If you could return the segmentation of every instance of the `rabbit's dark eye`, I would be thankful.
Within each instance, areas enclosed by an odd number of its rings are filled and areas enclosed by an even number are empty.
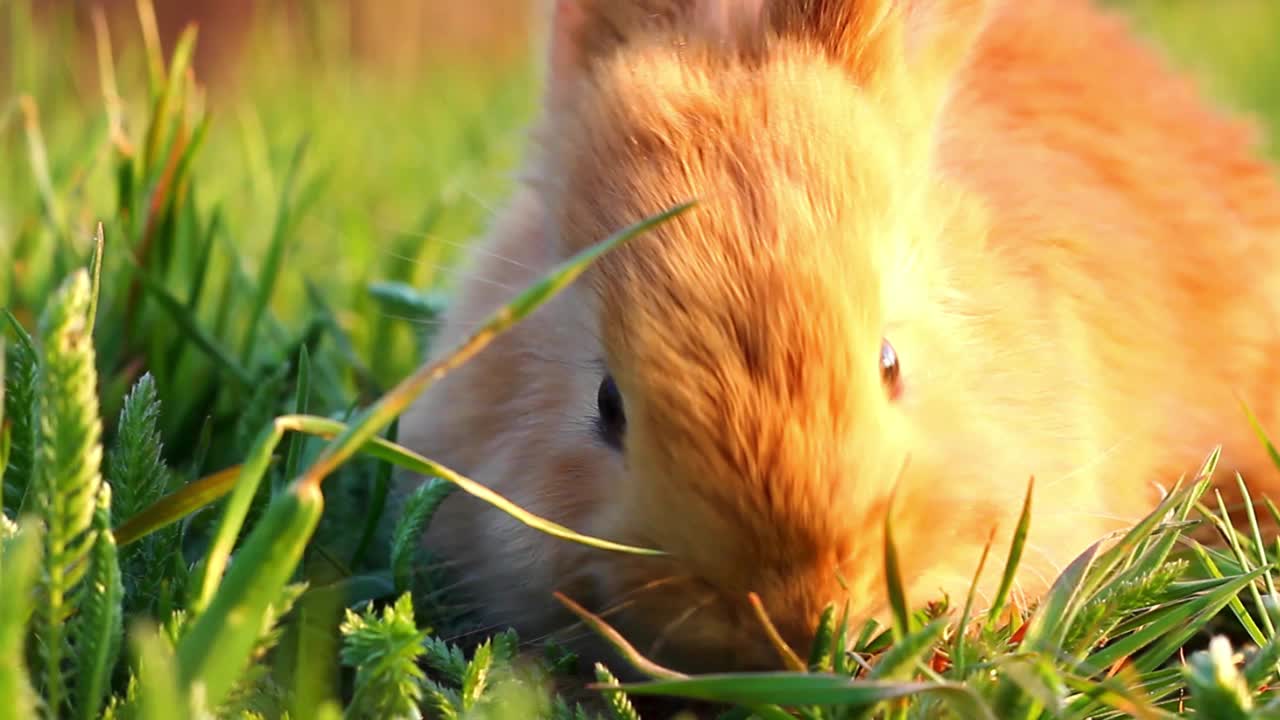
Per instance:
[[[880,353],[880,369],[883,382],[891,397],[896,397],[900,390],[900,367],[898,357],[893,347],[887,340],[883,340]]]
[[[597,394],[597,430],[603,442],[614,449],[621,450],[626,426],[626,419],[622,397],[618,388],[611,375],[606,375],[599,386]]]

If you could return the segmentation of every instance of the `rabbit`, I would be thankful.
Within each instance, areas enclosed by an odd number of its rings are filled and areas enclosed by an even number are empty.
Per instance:
[[[428,362],[453,349],[486,317],[559,263],[622,228],[688,201],[693,207],[602,255],[577,281],[424,392],[401,418],[400,439],[408,447],[581,534],[660,551],[658,556],[607,551],[550,536],[462,492],[452,494],[433,517],[422,542],[461,579],[459,589],[490,627],[514,627],[525,640],[557,635],[586,658],[614,657],[553,595],[557,592],[601,616],[648,659],[684,673],[776,669],[784,662],[748,599],[754,592],[782,640],[799,656],[807,653],[824,607],[845,608],[851,620],[889,617],[883,554],[888,520],[910,603],[966,596],[985,547],[1007,549],[1033,479],[1030,531],[1014,589],[1032,603],[1082,550],[1150,514],[1170,487],[1221,448],[1216,475],[1230,491],[1238,471],[1257,497],[1274,489],[1278,474],[1242,409],[1242,400],[1266,428],[1275,424],[1280,192],[1255,122],[1217,106],[1116,11],[1068,0],[553,0],[540,109],[517,185],[469,256]],[[995,558],[975,581],[979,600],[990,600],[1004,568]]]

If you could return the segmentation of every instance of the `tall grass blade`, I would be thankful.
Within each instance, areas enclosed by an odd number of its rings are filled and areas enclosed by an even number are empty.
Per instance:
[[[294,414],[302,415],[307,414],[309,406],[311,368],[309,353],[304,343],[299,350],[298,359],[294,407]],[[305,438],[296,435],[289,438],[284,473],[285,478],[293,478],[297,474],[299,458]]]
[[[202,570],[192,606],[194,613],[201,613],[213,597],[254,498],[272,458],[272,454],[283,436],[284,428],[278,421],[267,426],[259,435],[235,483],[214,536],[206,552]]]
[[[191,312],[142,266],[134,265],[133,269],[142,286],[159,304],[162,309],[173,319],[192,342],[232,378],[244,387],[252,387],[254,380],[252,374],[229,355],[219,342],[200,326]]]
[[[304,482],[317,484],[401,413],[432,383],[470,358],[499,334],[523,319],[582,274],[599,256],[627,240],[677,216],[692,207],[690,201],[628,227],[605,240],[581,251],[491,315],[478,330],[446,356],[421,368],[386,394],[328,446],[300,479]]]
[[[912,633],[911,619],[907,604],[897,551],[893,539],[890,513],[886,513],[883,538],[884,568],[887,592],[892,612],[894,638],[899,642]]]
[[[146,167],[155,168],[161,164],[161,148],[164,128],[169,127],[185,75],[193,54],[198,32],[194,25],[188,25],[182,32],[176,45],[167,71],[161,71],[165,78],[163,87],[151,115],[152,121],[146,133],[143,161]]]
[[[100,221],[96,227],[95,240],[92,252],[90,265],[91,281],[90,301],[87,313],[88,320],[86,334],[92,337],[98,313],[98,308],[101,289],[101,274],[103,261],[104,243],[103,225]]]
[[[258,329],[275,289],[284,252],[293,210],[292,202],[293,189],[297,181],[304,155],[309,142],[304,138],[296,146],[285,175],[284,186],[280,194],[275,224],[257,285],[257,291],[248,318],[242,342],[240,363],[250,365],[258,334]]]
[[[1018,523],[1014,533],[1001,582],[987,615],[986,631],[990,631],[999,620],[1012,589],[1020,563],[1030,525],[1033,493],[1034,489],[1034,476],[1029,481]]]
[[[250,534],[216,593],[182,638],[177,648],[180,688],[200,686],[209,705],[216,706],[225,698],[245,668],[257,644],[272,604],[277,601],[295,570],[322,514],[324,503],[319,488],[313,485],[296,482],[271,501],[262,519]]]

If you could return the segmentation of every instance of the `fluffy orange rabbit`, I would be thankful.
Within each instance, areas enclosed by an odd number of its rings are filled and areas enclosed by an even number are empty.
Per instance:
[[[1280,188],[1258,152],[1252,127],[1217,110],[1113,15],[1081,0],[556,0],[545,101],[521,184],[474,255],[435,347],[449,349],[495,308],[562,259],[628,225],[691,199],[696,207],[607,255],[581,280],[427,392],[403,419],[401,440],[534,512],[585,534],[666,552],[651,558],[596,550],[540,533],[460,492],[444,503],[424,541],[456,570],[486,621],[516,627],[527,640],[573,624],[554,590],[598,612],[652,659],[686,671],[770,668],[780,664],[746,599],[754,591],[786,640],[804,654],[823,606],[848,602],[853,618],[884,615],[883,526],[891,514],[911,602],[963,597],[993,527],[997,557],[1007,548],[1030,477],[1035,479],[1034,515],[1017,589],[1033,599],[1086,546],[1148,513],[1166,489],[1222,445],[1219,478],[1241,472],[1258,493],[1274,486],[1277,476],[1237,402],[1243,398],[1269,428],[1275,416]],[[602,647],[579,627],[579,650],[593,656]],[[1002,563],[993,561],[979,589],[993,591]]]

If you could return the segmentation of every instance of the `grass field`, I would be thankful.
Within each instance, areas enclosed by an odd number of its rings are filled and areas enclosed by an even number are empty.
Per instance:
[[[108,38],[59,16],[34,21],[35,0],[0,0],[0,303],[5,343],[0,546],[0,717],[353,717],[588,717],[538,689],[539,679],[574,660],[558,656],[536,666],[512,662],[518,639],[501,633],[477,651],[446,642],[466,620],[413,540],[450,484],[442,480],[412,498],[403,518],[383,513],[392,466],[423,467],[395,444],[395,414],[450,285],[451,264],[507,189],[537,92],[538,69],[522,62],[435,61],[392,73],[350,57],[339,16],[316,1],[301,29],[267,12],[246,49],[238,85],[207,94],[187,70],[194,34],[160,49],[142,21]],[[1173,548],[1185,528],[1160,515],[1114,550],[1070,569],[1037,615],[993,613],[977,634],[961,635],[926,611],[900,613],[895,627],[851,632],[864,669],[840,652],[838,617],[802,673],[668,681],[629,691],[725,700],[731,717],[857,717],[1165,717],[1184,713],[1216,718],[1280,717],[1271,693],[1280,656],[1270,604],[1276,543],[1245,531],[1225,550]],[[1280,132],[1280,4],[1265,0],[1131,0],[1123,2],[1215,96]],[[1165,507],[1176,518],[1214,516],[1216,504],[1190,484]],[[1238,663],[1220,643],[1200,652],[1215,617],[1255,647]],[[633,717],[623,696],[611,694],[601,717]],[[1016,549],[993,548],[990,562],[1016,561]]]

